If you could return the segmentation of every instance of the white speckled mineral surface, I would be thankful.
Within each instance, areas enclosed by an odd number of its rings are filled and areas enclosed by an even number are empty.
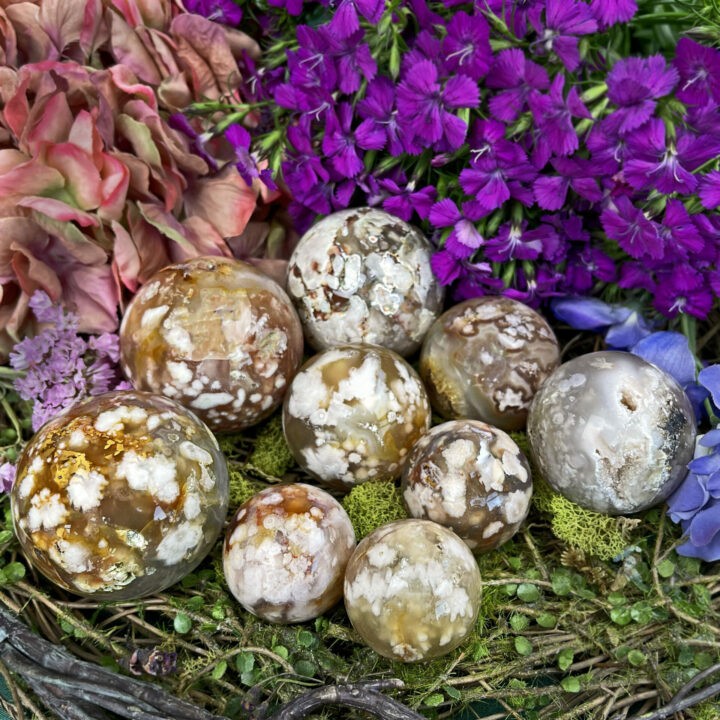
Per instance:
[[[449,529],[430,521],[411,519],[394,522],[379,528],[361,541],[348,564],[345,577],[345,606],[353,626],[371,648],[380,654],[391,659],[412,662],[438,657],[456,648],[473,629],[479,609],[481,577],[474,556],[463,541]]]
[[[239,508],[227,531],[223,556],[224,573],[231,592],[246,610],[270,622],[283,623],[302,622],[319,616],[340,600],[345,567],[355,547],[355,536],[350,520],[341,505],[325,491],[305,484],[289,484],[269,488],[260,492]]]
[[[411,447],[429,428],[431,419],[428,399],[419,376],[399,355],[385,348],[366,345],[348,345],[329,349],[313,357],[298,373],[292,383],[284,402],[283,423],[287,443],[298,463],[321,483],[341,490],[369,480],[381,480],[399,477]]]
[[[440,414],[448,419],[461,418],[477,419],[507,431],[524,428],[530,403],[539,386],[560,362],[559,345],[552,330],[544,318],[531,308],[511,298],[499,296],[475,298],[456,305],[444,313],[432,326],[424,342],[420,360],[420,373],[426,385],[432,406]]]
[[[442,308],[443,291],[430,269],[431,246],[420,232],[400,219],[380,210],[366,207],[338,212],[320,220],[299,241],[289,263],[287,289],[299,313],[308,342],[318,350],[341,344],[361,342],[385,346],[405,356],[415,351]]]
[[[687,473],[686,465],[692,459],[696,432],[692,406],[683,390],[671,376],[639,357],[625,352],[603,351],[580,356],[560,366],[542,386],[531,406],[528,422],[528,438],[541,475],[560,493],[583,507],[612,515],[635,513],[661,502],[675,489]]]
[[[133,599],[165,589],[185,576],[204,558],[221,531],[228,505],[228,480],[226,464],[213,435],[192,413],[170,399],[141,392],[113,392],[93,398],[46,423],[27,445],[18,464],[17,481],[10,496],[15,533],[26,556],[37,569],[62,588],[80,594],[111,600]]]
[[[122,369],[135,387],[172,397],[196,413],[214,430],[238,430],[253,425],[269,415],[281,402],[287,387],[302,360],[303,338],[300,322],[287,294],[276,282],[247,263],[220,257],[203,257],[165,268],[139,290],[124,315],[120,332]]]
[[[513,536],[527,515],[532,494],[532,482],[528,462],[515,442],[502,430],[474,420],[458,420],[444,423],[433,428],[414,445],[403,474],[402,483],[403,498],[411,516],[434,521],[452,529],[462,538],[473,552],[482,552],[496,548]]]

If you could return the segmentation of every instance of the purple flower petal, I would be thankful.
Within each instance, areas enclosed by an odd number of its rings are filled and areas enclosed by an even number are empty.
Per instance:
[[[654,333],[638,342],[631,350],[633,354],[637,355],[659,367],[673,377],[682,386],[695,381],[695,359],[690,349],[687,337],[680,332],[662,331]]]
[[[698,375],[698,380],[711,394],[712,400],[716,407],[720,407],[720,364],[715,364],[707,367],[700,371]]]

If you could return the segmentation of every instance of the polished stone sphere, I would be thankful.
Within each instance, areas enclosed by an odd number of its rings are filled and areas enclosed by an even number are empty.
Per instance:
[[[420,232],[400,219],[380,210],[366,207],[338,212],[319,220],[300,240],[289,262],[287,289],[299,313],[308,342],[318,350],[345,343],[369,343],[385,346],[405,356],[417,350],[430,326],[442,309],[443,291],[430,268],[431,246]]]
[[[302,359],[303,345],[302,329],[296,313],[284,290],[273,280],[245,262],[219,257],[202,257],[164,268],[140,289],[126,310],[120,330],[121,366],[135,388],[169,396],[188,407],[216,431],[240,430],[263,420],[282,402],[283,396]]]
[[[345,567],[355,547],[355,536],[349,517],[339,503],[324,490],[304,484],[289,484],[267,488],[250,499],[239,508],[227,531],[223,556],[224,573],[231,592],[246,610],[269,622],[282,623],[301,622],[315,618],[328,610],[341,599]]]
[[[46,423],[28,443],[18,463],[17,478],[10,496],[15,533],[27,558],[44,575],[65,590],[105,600],[134,599],[163,590],[187,575],[203,559],[221,532],[228,505],[228,477],[226,463],[210,430],[189,411],[168,398],[137,392],[113,392],[90,399]]]
[[[521,450],[508,434],[494,427],[474,420],[458,420],[444,423],[433,428],[416,443],[410,455],[402,477],[402,495],[411,517],[431,520],[454,530],[474,553],[484,552],[498,547],[514,535],[528,514],[532,492],[532,482],[529,465]]]
[[[430,427],[431,414],[427,396],[420,379],[408,363],[395,353],[382,347],[365,345],[348,345],[329,349],[310,359],[296,375],[285,399],[283,414],[283,426],[288,446],[300,466],[321,483],[339,490],[347,490],[357,484],[370,480],[387,480],[399,477],[410,448]]]
[[[525,424],[529,405],[542,382],[560,363],[559,345],[550,326],[537,312],[522,303],[504,296],[475,298],[461,303],[446,311],[432,326],[424,342],[420,360],[420,373],[426,385],[433,408],[446,419],[465,418],[477,419],[507,431],[522,429]]]
[[[670,375],[639,357],[627,352],[603,351],[580,356],[561,365],[542,386],[531,406],[527,431],[532,452],[540,473],[554,489],[570,500],[588,509],[612,515],[631,514],[653,506],[668,497],[687,474],[687,464],[693,457],[696,429],[692,406],[684,391]]]
[[[474,627],[480,605],[481,578],[477,563],[467,545],[451,530],[426,520],[409,519],[397,521],[380,527],[360,542],[347,567],[345,578],[345,607],[353,626],[367,644],[379,654],[394,660],[409,662],[431,659],[446,654],[460,645]]]

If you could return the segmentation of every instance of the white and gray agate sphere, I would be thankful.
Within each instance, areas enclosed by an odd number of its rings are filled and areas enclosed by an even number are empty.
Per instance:
[[[580,356],[560,366],[542,385],[531,406],[528,421],[528,439],[540,472],[553,488],[572,501],[588,509],[612,515],[631,514],[653,506],[668,497],[686,475],[686,465],[692,459],[696,432],[693,409],[684,391],[671,376],[639,357],[627,352],[603,351]]]
[[[443,292],[430,267],[431,245],[419,231],[400,219],[380,210],[367,207],[338,212],[324,218],[311,227],[300,240],[289,262],[287,290],[300,316],[307,341],[318,350],[345,343],[367,343],[380,345],[406,356],[418,349],[426,333],[442,308]]]

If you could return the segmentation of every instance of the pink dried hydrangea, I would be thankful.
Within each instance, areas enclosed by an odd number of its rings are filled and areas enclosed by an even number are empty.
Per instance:
[[[167,116],[197,100],[225,98],[238,102],[243,56],[257,56],[257,44],[242,33],[184,11],[181,3],[166,0],[38,0],[0,6],[0,107],[0,289],[0,361],[29,329],[28,301],[33,292],[41,289],[56,303],[62,303],[78,314],[80,332],[108,332],[116,328],[120,301],[163,265],[202,254],[232,255],[230,244],[243,234],[264,188],[258,180],[248,186],[229,157],[211,158],[194,146],[192,137],[170,126]]]

